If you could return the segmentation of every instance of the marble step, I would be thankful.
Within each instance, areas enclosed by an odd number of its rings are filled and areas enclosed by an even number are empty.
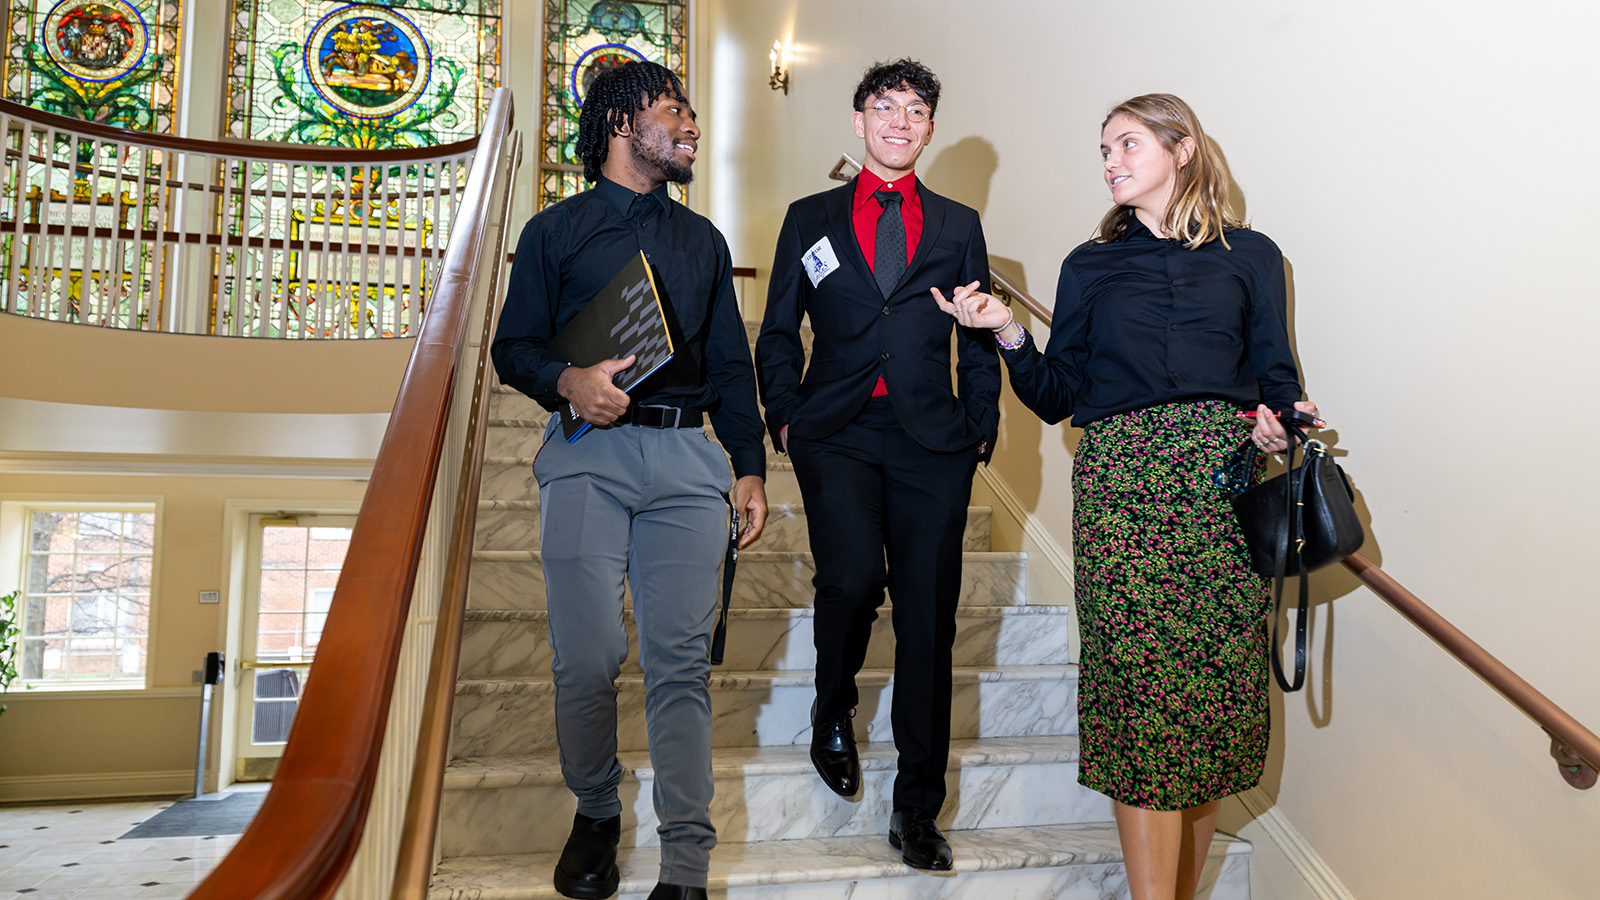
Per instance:
[[[959,606],[953,662],[956,666],[1062,664],[1068,663],[1072,613],[1069,607],[1033,606]],[[552,658],[545,610],[468,610],[463,636],[460,675],[470,678],[543,675],[549,673]],[[730,609],[727,647],[721,671],[810,670],[816,666],[812,628],[813,610],[806,608],[773,608],[769,609]],[[884,609],[874,624],[865,666],[893,668],[895,641],[888,608]],[[639,673],[637,636],[631,608],[623,612],[631,646],[623,671]]]
[[[1071,665],[1008,667],[961,667],[953,670],[952,739],[1070,735],[1076,733],[1077,666]],[[553,679],[542,677],[458,679],[452,718],[452,751],[455,761],[554,753]],[[714,720],[713,745],[721,747],[808,744],[811,707],[815,696],[814,673],[807,671],[714,672],[709,676]],[[860,697],[855,724],[858,741],[889,739],[892,673],[884,668],[863,669],[856,678]],[[646,749],[643,679],[637,674],[623,674],[618,680],[619,751]]]
[[[812,583],[814,568],[810,552],[749,550],[740,552],[732,605],[743,608],[790,608],[810,605],[815,592]],[[544,607],[544,577],[539,551],[481,551],[474,551],[469,598],[469,609],[538,609]],[[963,554],[960,604],[975,606],[1026,605],[1025,552],[970,551]]]
[[[476,550],[525,550],[537,547],[539,540],[539,500],[480,499],[474,545]],[[751,550],[809,550],[805,508],[799,505],[770,505],[768,519],[761,537]],[[990,507],[968,507],[967,525],[963,537],[963,550],[982,551],[990,549],[992,512]]]
[[[954,873],[939,877],[907,868],[881,834],[752,843],[722,842],[711,852],[710,896],[732,900],[1075,900],[1108,900],[1128,895],[1123,860],[1114,824],[1104,822],[948,832],[954,852]],[[533,854],[455,858],[442,862],[433,879],[429,900],[561,900],[549,881],[558,851]],[[1199,895],[1210,900],[1249,900],[1249,843],[1219,834],[1203,871]],[[624,849],[618,856],[622,879],[617,900],[645,900],[657,881],[660,851],[655,846]]]
[[[485,455],[479,494],[480,500],[518,501],[537,501],[540,489],[532,472],[533,456],[495,456]],[[767,474],[764,487],[769,505],[799,505],[803,503],[791,462],[786,458],[769,456],[767,463]]]
[[[721,842],[748,842],[877,834],[889,819],[898,756],[892,742],[860,745],[864,784],[858,797],[847,800],[832,793],[816,775],[806,746],[724,748],[715,752],[712,762],[716,790],[709,814]],[[946,830],[1094,822],[1111,819],[1111,804],[1105,796],[1077,785],[1078,742],[1076,736],[953,741],[946,802],[938,823]],[[569,831],[576,803],[563,781],[556,756],[470,761],[452,765],[445,774],[440,836],[442,857],[528,853],[561,848]],[[622,753],[623,847],[659,844],[653,800],[654,774],[646,751]]]
[[[496,383],[492,389],[490,397],[490,420],[491,424],[497,420],[522,420],[539,423],[540,428],[550,414],[535,401],[515,389]]]

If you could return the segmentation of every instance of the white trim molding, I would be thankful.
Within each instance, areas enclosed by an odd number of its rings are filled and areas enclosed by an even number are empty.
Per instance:
[[[373,460],[253,458],[134,454],[70,453],[25,452],[0,450],[0,473],[21,474],[198,477],[276,478],[369,481]]]
[[[1356,900],[1353,895],[1306,839],[1279,810],[1277,804],[1258,787],[1237,795],[1237,799],[1299,877],[1304,880],[1311,893],[1318,900]]]
[[[0,802],[29,802],[141,796],[181,795],[193,792],[194,773],[189,770],[170,771],[106,773],[0,777]]]
[[[178,699],[194,699],[200,696],[200,687],[167,687],[149,688],[137,686],[124,688],[106,687],[95,689],[83,689],[69,685],[45,684],[30,688],[17,681],[9,693],[0,694],[0,703],[7,704],[28,701],[97,700]]]

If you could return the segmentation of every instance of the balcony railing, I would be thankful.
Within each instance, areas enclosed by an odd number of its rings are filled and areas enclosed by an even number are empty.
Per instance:
[[[438,276],[476,141],[407,150],[378,151],[234,144],[142,134],[78,121],[0,100],[0,312],[104,327],[249,337],[306,338],[366,338],[417,335],[426,295]]]

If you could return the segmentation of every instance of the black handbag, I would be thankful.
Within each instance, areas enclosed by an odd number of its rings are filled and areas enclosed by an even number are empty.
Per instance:
[[[1363,546],[1364,530],[1353,506],[1354,494],[1347,478],[1321,441],[1308,439],[1303,431],[1285,421],[1288,447],[1286,472],[1255,486],[1249,486],[1260,451],[1249,438],[1236,450],[1225,469],[1217,473],[1216,483],[1232,494],[1231,501],[1247,542],[1251,566],[1257,573],[1273,577],[1272,669],[1279,684],[1286,693],[1302,689],[1306,675],[1309,573],[1343,559]],[[1292,682],[1284,676],[1278,630],[1284,583],[1287,576],[1300,576],[1296,627],[1294,677]]]

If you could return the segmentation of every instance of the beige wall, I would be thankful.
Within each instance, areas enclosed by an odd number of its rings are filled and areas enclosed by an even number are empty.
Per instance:
[[[119,696],[102,691],[86,697],[17,691],[5,697],[10,708],[0,719],[0,800],[185,790],[193,770],[199,703],[191,678],[208,652],[224,648],[224,615],[241,600],[228,574],[234,551],[224,543],[229,527],[225,503],[266,511],[318,508],[334,501],[358,503],[366,486],[363,478],[321,479],[0,473],[0,501],[149,499],[159,503],[157,558],[153,582],[148,691]],[[221,604],[200,604],[199,591],[221,590]],[[221,717],[212,737],[213,761],[221,741]]]
[[[240,599],[229,570],[238,558],[236,545],[223,543],[231,521],[225,506],[266,511],[308,509],[359,502],[414,340],[355,342],[295,342],[132,333],[0,315],[0,353],[7,374],[0,388],[0,501],[142,500],[160,503],[157,558],[146,691],[65,695],[43,691],[11,693],[0,727],[0,801],[185,791],[191,784],[199,703],[190,677],[209,651],[224,647],[223,617]],[[226,718],[219,693],[212,742],[213,772],[224,743]],[[21,546],[7,545],[0,571],[16,573]],[[199,604],[201,590],[222,590],[220,605]],[[0,584],[1,593],[21,584]]]
[[[125,332],[0,315],[0,500],[157,498],[161,511],[148,691],[78,695],[19,692],[5,698],[11,708],[0,720],[0,800],[183,791],[191,781],[198,706],[190,675],[208,651],[225,646],[224,619],[238,596],[231,569],[240,549],[233,533],[242,511],[341,507],[358,503],[415,340],[296,342]],[[225,64],[227,3],[187,0],[180,134],[203,139],[219,137],[225,84],[197,73],[220,71]],[[503,0],[505,47],[501,80],[517,92],[521,129],[538,132],[539,0]],[[515,219],[529,215],[534,179],[531,166],[524,166]],[[219,714],[212,740],[213,767],[226,741]],[[199,590],[222,590],[222,605],[200,605]]]
[[[695,90],[706,129],[708,206],[740,260],[755,259],[765,272],[786,202],[830,185],[822,177],[841,151],[860,151],[849,125],[848,97],[861,68],[875,58],[919,55],[946,83],[934,141],[918,171],[930,185],[981,210],[994,262],[1049,304],[1061,256],[1087,236],[1108,202],[1097,164],[1098,125],[1107,106],[1138,92],[1170,89],[1194,104],[1226,158],[1254,224],[1281,244],[1290,266],[1294,331],[1308,389],[1333,423],[1369,520],[1372,558],[1592,727],[1600,727],[1600,663],[1592,650],[1600,609],[1585,566],[1600,479],[1583,455],[1598,434],[1585,391],[1600,332],[1585,231],[1600,180],[1589,151],[1600,139],[1591,109],[1600,66],[1591,44],[1600,8],[1581,2],[1486,3],[1146,3],[1137,7],[1010,0],[886,0],[867,8],[841,0],[706,0],[714,76]],[[1575,792],[1558,779],[1541,732],[1345,574],[1318,576],[1313,689],[1276,704],[1280,752],[1263,787],[1355,897],[1591,897],[1600,883],[1600,795]],[[1063,545],[1069,540],[1067,482],[1074,430],[1042,426],[1012,402],[994,467],[1027,508]],[[793,85],[787,98],[765,87],[766,55],[773,37],[794,41]]]
[[[399,381],[416,340],[412,338],[351,341],[298,341],[200,336],[85,327],[10,315],[0,318],[0,353],[4,353],[5,374],[0,394],[8,398],[74,404],[190,411],[318,414],[387,413],[392,408]]]

